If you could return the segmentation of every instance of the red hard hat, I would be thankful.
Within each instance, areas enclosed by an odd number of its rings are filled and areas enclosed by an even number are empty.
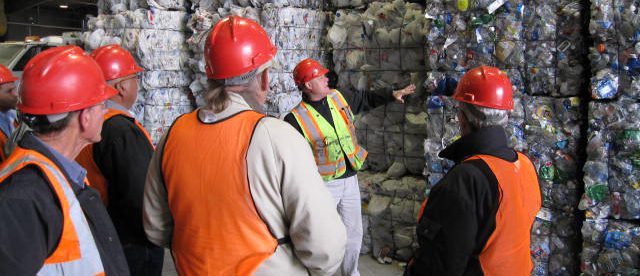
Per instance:
[[[23,113],[37,115],[44,115],[57,114],[79,110],[95,105],[115,95],[117,91],[106,83],[101,70],[97,63],[78,46],[62,46],[52,48],[44,51],[34,57],[26,64],[22,78],[22,83],[19,90],[19,102],[16,107]]]
[[[18,78],[15,77],[9,69],[4,66],[5,65],[0,64],[0,84],[2,84],[16,81]]]
[[[472,69],[465,73],[460,80],[452,97],[456,100],[479,106],[497,109],[508,110],[513,110],[512,85],[507,75],[497,68],[488,66],[481,66]]]
[[[132,55],[126,50],[117,44],[113,44],[100,47],[94,50],[91,54],[102,70],[105,80],[111,80],[128,76],[145,70],[137,65]]]
[[[255,21],[237,16],[230,16],[223,19],[216,24],[208,36],[205,45],[206,74],[209,79],[225,79],[242,75],[258,68],[262,65],[273,59],[276,54],[277,50],[262,27]]]
[[[320,63],[312,59],[308,58],[303,60],[297,64],[293,71],[294,79],[296,85],[300,86],[313,79],[322,76],[326,74],[329,70],[321,65]]]

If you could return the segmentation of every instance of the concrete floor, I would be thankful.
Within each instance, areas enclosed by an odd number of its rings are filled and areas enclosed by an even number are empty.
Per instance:
[[[369,255],[361,255],[359,262],[359,268],[361,276],[387,276],[402,275],[403,269],[395,262],[391,264],[380,264]],[[165,252],[165,257],[163,269],[163,276],[174,276],[178,275],[176,271],[170,254],[167,249]]]

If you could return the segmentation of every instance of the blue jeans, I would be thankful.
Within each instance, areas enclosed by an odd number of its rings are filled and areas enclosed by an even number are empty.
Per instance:
[[[342,276],[359,276],[358,265],[359,258],[363,237],[363,232],[361,208],[361,199],[357,175],[354,176],[325,182],[326,186],[332,195],[336,203],[337,210],[345,226],[347,234],[347,241],[344,258],[340,268]]]
[[[164,259],[164,248],[153,245],[142,245],[130,243],[122,245],[127,260],[131,275],[152,276],[159,276],[162,274],[162,270]]]

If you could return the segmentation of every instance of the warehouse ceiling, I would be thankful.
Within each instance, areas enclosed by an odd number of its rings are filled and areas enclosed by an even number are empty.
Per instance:
[[[82,31],[86,29],[85,23],[88,15],[97,15],[98,11],[97,4],[97,0],[10,0],[8,1],[4,0],[4,9],[7,20],[8,28],[7,36],[3,39],[10,40],[22,40],[25,36],[34,35],[44,36],[47,35],[58,35],[64,32],[73,31]]]
[[[56,9],[65,10],[63,9],[73,10],[96,9],[96,4],[97,0],[23,0],[21,1],[6,1],[5,11],[8,15],[30,9],[35,8]],[[68,8],[64,8],[65,5]]]

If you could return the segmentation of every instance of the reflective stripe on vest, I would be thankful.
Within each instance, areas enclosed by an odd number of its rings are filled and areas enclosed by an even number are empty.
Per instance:
[[[0,182],[3,181],[14,173],[29,165],[35,165],[46,176],[60,203],[63,216],[63,225],[60,240],[55,250],[46,260],[38,275],[105,275],[101,259],[90,228],[80,205],[73,190],[64,175],[52,161],[36,151],[16,147],[15,151],[10,155],[0,171]]]
[[[496,227],[479,256],[480,263],[485,275],[529,275],[533,267],[530,252],[530,231],[536,215],[541,206],[541,196],[535,168],[531,162],[525,155],[519,153],[517,162],[510,162],[490,155],[478,155],[470,157],[466,160],[482,159],[489,167],[497,179],[500,193],[500,204],[496,216]]]
[[[209,124],[200,122],[196,110],[177,119],[167,134],[162,156],[162,173],[167,193],[169,206],[174,222],[172,241],[172,252],[179,275],[251,275],[267,259],[275,252],[278,243],[258,214],[251,195],[248,179],[246,155],[256,124],[265,116],[254,111],[244,111],[222,121]]]
[[[341,176],[346,172],[345,154],[347,157],[348,161],[354,170],[359,170],[362,166],[367,155],[367,151],[358,144],[355,129],[353,122],[354,118],[351,110],[343,96],[336,89],[327,98],[331,113],[334,125],[333,126],[311,106],[303,102],[293,109],[292,113],[300,126],[306,139],[310,145],[315,157],[319,172],[325,181],[331,180]]]
[[[83,149],[76,158],[76,161],[87,170],[87,177],[89,181],[89,185],[94,188],[99,192],[102,201],[105,206],[108,206],[108,184],[106,179],[95,162],[93,154],[93,144],[90,144]],[[150,135],[142,125],[129,114],[117,109],[110,108],[104,117],[104,122],[117,115],[121,115],[132,120],[137,127],[142,131],[152,147],[153,145]]]

